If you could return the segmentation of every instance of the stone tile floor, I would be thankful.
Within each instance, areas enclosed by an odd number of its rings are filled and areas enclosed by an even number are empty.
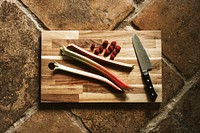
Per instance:
[[[194,0],[186,1],[180,0],[119,0],[111,1],[107,0],[99,1],[91,1],[87,0],[83,1],[69,0],[52,1],[26,0],[11,0],[13,1],[0,0],[0,7],[0,67],[0,132],[18,132],[22,133],[31,132],[93,132],[97,133],[104,132],[128,133],[137,132],[200,132],[200,94],[199,96],[200,88],[200,33],[200,19],[199,15],[200,9],[200,0]],[[83,30],[162,30],[163,77],[163,104],[157,104],[43,104],[39,103],[39,85],[40,39],[42,30],[72,30],[70,29]]]

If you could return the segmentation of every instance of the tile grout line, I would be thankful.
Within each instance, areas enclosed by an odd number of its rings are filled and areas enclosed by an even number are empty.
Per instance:
[[[148,124],[144,126],[144,127],[140,129],[140,132],[144,133],[149,132],[156,128],[158,124],[162,122],[163,120],[167,118],[168,114],[172,111],[177,104],[182,98],[189,90],[189,89],[197,83],[200,76],[200,72],[199,70],[196,74],[195,73],[191,79],[187,80],[186,79],[179,71],[171,61],[164,55],[163,54],[162,60],[167,64],[169,68],[173,71],[183,80],[184,84],[184,86],[182,88],[168,103],[152,120],[148,122]]]
[[[33,115],[38,111],[38,107],[37,103],[35,103],[31,106],[33,107],[28,108],[19,119],[12,124],[4,133],[14,133],[16,130],[17,129],[24,123]],[[47,29],[49,29],[44,26],[41,21],[40,23],[38,19],[29,9],[27,9],[23,4],[23,3],[18,0],[4,0],[0,2],[6,1],[12,3],[13,3],[26,15],[27,15],[28,18],[35,24],[36,28],[40,31]],[[44,27],[45,27],[46,28],[42,28]],[[0,4],[1,6],[1,2]]]
[[[29,108],[24,112],[22,117],[20,118],[9,127],[5,132],[6,133],[12,133],[16,131],[16,129],[17,129],[26,121],[33,115],[38,111],[38,107],[37,103],[34,103],[32,107]],[[21,1],[17,0],[6,0],[9,2],[13,3],[26,15],[27,15],[28,18],[35,24],[36,28],[40,31],[47,29],[44,25],[43,27],[43,23],[42,25],[37,18],[30,10],[25,7]],[[44,27],[46,28],[43,28]]]
[[[9,127],[4,133],[13,133],[24,123],[33,115],[38,111],[38,107],[37,103],[34,103],[32,107],[28,109],[24,112],[22,117],[20,118]]]
[[[189,90],[191,87],[197,83],[199,75],[200,75],[198,71],[189,81],[186,81],[186,79],[179,71],[171,61],[165,57],[164,56],[163,60],[169,67],[171,69],[183,80],[184,84],[184,85],[177,95],[173,97],[167,105],[161,110],[159,114],[152,119],[146,126],[141,129],[140,128],[140,132],[144,132],[144,133],[152,131],[156,126],[166,118],[167,118],[168,114],[173,110],[176,105]],[[126,21],[130,21],[132,20],[140,14],[146,6],[147,5],[154,1],[155,0],[148,0],[147,3],[142,3],[141,5],[134,7],[136,8],[134,12],[135,13],[130,14],[125,20]]]
[[[126,22],[126,20],[130,15],[134,13],[136,8],[136,4],[131,0],[129,0],[130,4],[132,4],[135,9],[132,11],[126,16],[125,15],[125,19],[124,17],[121,21],[116,24],[115,25],[112,29],[113,30],[119,29],[117,28],[120,27],[121,24],[125,22]]]
[[[164,107],[163,108],[152,120],[148,122],[148,124],[144,126],[144,127],[140,129],[140,132],[144,133],[152,131],[152,130],[157,128],[157,125],[167,118],[169,114],[174,108],[182,98],[190,89],[191,87],[195,86],[198,82],[200,75],[200,71],[198,71],[190,80],[186,81],[185,82],[184,86],[182,88],[178,93],[178,94],[171,99],[168,104]]]
[[[134,27],[135,27],[131,22],[135,17],[139,15],[140,11],[141,13],[145,7],[153,1],[154,0],[146,0],[141,3],[137,5],[137,4],[132,1],[131,2],[133,5],[135,9],[135,10],[128,15],[124,20],[117,25],[114,29],[118,29],[119,28],[121,24],[126,23],[128,23],[128,26],[126,26],[129,30],[131,26],[133,29],[131,30],[134,30],[133,26]],[[139,30],[138,28],[137,30]]]
[[[172,70],[185,82],[186,81],[186,77],[185,79],[184,75],[181,74],[181,73],[177,68],[174,63],[172,63],[163,53],[162,58],[162,60],[166,63],[168,67]]]
[[[48,28],[41,22],[40,21],[35,14],[30,11],[31,10],[26,7],[25,6],[20,0],[16,0],[15,3],[20,10],[26,14],[24,15],[28,15],[27,16],[35,25],[37,29],[41,31],[46,30],[48,30]]]
[[[86,127],[84,123],[80,117],[76,115],[69,109],[69,111],[65,111],[66,115],[72,120],[74,124],[78,126],[82,131],[84,133],[91,133],[91,131]]]
[[[128,16],[127,17],[125,20],[127,21],[131,21],[132,20],[137,16],[140,14],[138,13],[141,13],[146,6],[147,6],[152,2],[154,1],[152,0],[146,0],[144,1],[140,4],[136,5],[138,4],[134,4],[135,10],[135,11]]]
[[[42,31],[46,29],[48,29],[43,23],[39,21],[37,17],[28,9],[25,6],[22,2],[18,0],[18,1],[15,2],[15,3],[20,10],[22,10],[35,25],[38,30]],[[14,123],[5,133],[8,133],[13,132],[18,128],[27,120],[33,115],[37,112],[38,108],[37,109],[37,105],[35,105],[29,109],[25,112],[25,116],[24,116]],[[91,132],[83,123],[81,119],[82,118],[80,118],[72,113],[71,111],[69,112],[64,111],[66,112],[66,113],[71,119],[74,123],[76,125],[85,133],[89,133]],[[43,28],[44,27],[46,28]]]

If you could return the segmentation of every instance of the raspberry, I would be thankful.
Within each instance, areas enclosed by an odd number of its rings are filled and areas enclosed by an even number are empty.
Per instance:
[[[119,53],[121,49],[121,48],[118,44],[115,48],[116,52]]]
[[[110,56],[110,60],[114,60],[115,56],[116,55],[112,54]]]
[[[90,49],[92,52],[94,50],[95,46],[95,44],[91,44]]]

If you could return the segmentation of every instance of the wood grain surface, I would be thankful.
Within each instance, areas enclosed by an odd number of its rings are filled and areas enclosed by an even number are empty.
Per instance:
[[[139,102],[150,102],[147,97],[141,75],[137,60],[132,43],[131,36],[132,38],[133,32],[137,34],[145,48],[152,64],[152,68],[149,72],[152,81],[156,92],[157,92],[158,96],[155,102],[162,102],[162,77],[161,36],[161,31],[136,31],[132,32],[128,31],[42,31],[41,58],[41,102],[44,103],[76,102],[88,102],[86,103],[95,102],[109,103],[114,102],[132,102],[130,103]],[[111,66],[104,66],[111,71],[124,81],[131,86],[125,90],[125,93],[121,93],[115,90],[111,87],[99,81],[92,79],[80,76],[66,72],[58,71],[53,71],[48,68],[48,64],[51,62],[57,62],[63,65],[75,68],[81,70],[97,74],[100,74],[88,66],[64,56],[60,56],[60,45],[62,44],[66,45],[70,43],[73,43],[81,47],[90,52],[90,44],[95,43],[97,47],[101,45],[103,40],[107,40],[111,42],[115,40],[121,47],[120,53],[116,56],[115,60],[118,61],[135,65],[133,70],[129,71],[122,68],[118,68]],[[99,54],[103,59],[103,54]]]

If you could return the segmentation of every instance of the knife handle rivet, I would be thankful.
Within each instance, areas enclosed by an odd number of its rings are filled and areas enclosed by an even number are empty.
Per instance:
[[[153,86],[148,87],[151,89],[152,87]]]
[[[152,93],[152,96],[154,96],[154,93]]]
[[[147,82],[149,82],[149,79],[147,79]]]

